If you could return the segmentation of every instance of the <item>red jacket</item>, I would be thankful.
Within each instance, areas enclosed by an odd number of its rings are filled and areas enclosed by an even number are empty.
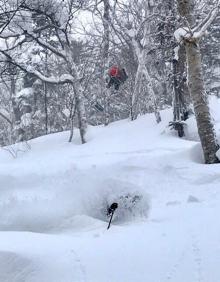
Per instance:
[[[109,75],[112,77],[120,77],[119,68],[116,66],[112,66],[114,67],[111,67],[109,71]]]

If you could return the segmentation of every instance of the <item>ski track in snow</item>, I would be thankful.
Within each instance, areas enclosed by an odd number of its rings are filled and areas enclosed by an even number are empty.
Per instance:
[[[199,242],[197,236],[193,233],[191,233],[192,245],[192,252],[194,257],[194,261],[196,276],[196,282],[204,282],[202,274],[202,257],[201,250],[199,246]]]
[[[83,265],[81,260],[77,254],[72,248],[71,251],[74,255],[75,257],[73,267],[78,270],[78,274],[79,280],[76,280],[76,282],[88,282],[87,278],[86,277],[86,271],[84,266]],[[77,268],[74,267],[78,266],[77,267]]]
[[[176,275],[180,269],[183,261],[185,257],[185,251],[183,251],[180,255],[178,259],[176,259],[175,263],[174,263],[166,277],[166,281],[168,282],[172,282],[176,281]]]
[[[202,270],[202,257],[201,250],[199,246],[199,242],[197,237],[191,230],[190,234],[190,238],[191,240],[190,244],[191,250],[186,247],[185,246],[184,250],[180,251],[178,258],[175,258],[174,261],[175,261],[170,270],[166,276],[166,282],[171,282],[180,281],[177,279],[177,275],[182,272],[182,267],[183,263],[187,258],[186,253],[191,251],[192,256],[192,260],[189,260],[192,266],[193,270],[194,273],[191,273],[191,276],[196,278],[192,278],[192,281],[197,282],[204,282]]]

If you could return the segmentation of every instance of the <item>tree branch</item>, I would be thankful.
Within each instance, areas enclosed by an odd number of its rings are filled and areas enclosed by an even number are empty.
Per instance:
[[[193,29],[193,37],[198,39],[202,37],[205,33],[206,31],[215,19],[219,11],[219,9],[220,3],[218,3],[216,7],[212,10],[211,10],[206,18],[197,26]]]
[[[4,119],[11,125],[12,125],[12,121],[8,118],[4,112],[6,111],[1,109],[0,110],[0,116]]]
[[[38,78],[42,81],[52,84],[62,84],[69,83],[73,84],[74,80],[74,77],[69,74],[64,74],[58,77],[53,76],[49,77],[47,77],[40,72],[36,70],[29,66],[28,67],[24,66],[23,66],[15,61],[6,51],[0,50],[1,53],[4,54],[7,59],[6,62],[10,63],[22,70],[23,72],[27,73],[32,74]]]

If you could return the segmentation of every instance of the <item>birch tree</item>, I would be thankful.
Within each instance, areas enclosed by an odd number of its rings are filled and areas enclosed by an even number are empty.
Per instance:
[[[186,26],[177,30],[175,34],[176,39],[184,44],[186,50],[188,71],[188,83],[189,89],[193,103],[197,124],[199,136],[203,150],[205,163],[210,164],[214,163],[219,162],[216,153],[219,147],[216,140],[215,135],[214,128],[212,123],[205,89],[202,71],[201,52],[200,53],[199,41],[204,35],[207,29],[211,24],[217,15],[219,8],[219,3],[208,13],[207,17],[198,24],[194,25],[194,21],[192,13],[192,6],[193,2],[190,0],[178,0],[179,10],[180,15],[184,18]]]

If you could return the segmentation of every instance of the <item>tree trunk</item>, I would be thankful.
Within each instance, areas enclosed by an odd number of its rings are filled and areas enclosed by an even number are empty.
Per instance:
[[[190,103],[190,97],[188,87],[187,88],[185,69],[186,69],[185,65],[186,59],[185,49],[183,45],[180,45],[178,49],[179,50],[176,50],[175,56],[173,60],[173,76],[174,90],[173,105],[174,121],[180,121],[184,111],[188,111]]]
[[[152,105],[153,107],[156,120],[157,123],[160,123],[162,119],[161,118],[161,117],[157,101],[154,89],[154,86],[152,78],[151,78],[148,70],[146,66],[144,64],[144,73],[145,77],[148,82],[148,91],[152,101]]]
[[[106,127],[109,124],[110,120],[110,111],[109,107],[110,103],[110,89],[107,89],[105,83],[106,85],[106,79],[107,75],[106,72],[108,71],[109,65],[109,56],[110,36],[110,5],[109,0],[103,0],[104,5],[103,24],[104,32],[103,37],[102,56],[102,62],[103,60],[102,69],[103,67],[102,74],[102,79],[101,86],[102,92],[104,96],[104,123]]]
[[[202,71],[201,54],[199,46],[199,40],[194,38],[192,33],[191,38],[183,38],[186,50],[188,73],[188,83],[189,89],[193,103],[199,135],[204,155],[205,163],[210,164],[219,162],[216,153],[219,147],[216,140],[215,135],[214,128],[212,123],[205,89],[204,84]],[[195,2],[192,0],[178,0],[179,10],[180,15],[184,17],[188,21],[189,26],[193,26],[194,19],[192,15],[192,6]]]
[[[87,118],[86,111],[84,103],[84,98],[83,91],[78,72],[76,65],[74,61],[72,51],[69,45],[66,48],[66,53],[68,60],[68,67],[72,76],[75,78],[75,81],[71,83],[72,85],[75,96],[75,105],[78,118],[78,123],[80,134],[82,144],[86,143],[87,122]]]
[[[143,75],[143,64],[140,64],[139,62],[137,71],[136,73],[134,86],[134,90],[132,94],[131,112],[131,120],[135,120],[137,118],[139,110],[138,107],[138,100],[139,100],[141,84]]]
[[[48,132],[48,99],[47,94],[48,96],[48,90],[47,83],[45,82],[43,82],[44,92],[44,103],[45,119],[45,133],[47,136]],[[45,56],[45,74],[47,77],[48,73],[48,54],[46,51]]]
[[[10,75],[11,81],[10,85],[11,87],[11,102],[13,114],[12,124],[13,122],[12,139],[12,143],[17,143],[23,141],[24,141],[24,137],[25,133],[21,125],[21,118],[22,114],[20,109],[18,99],[16,96],[16,84],[13,65],[10,65],[9,67],[10,71]]]
[[[150,53],[152,52],[148,52],[153,49],[152,46],[154,45],[153,40],[152,38],[151,40],[149,34],[151,34],[154,32],[155,26],[153,22],[147,23],[146,21],[144,28],[144,35],[146,43],[145,43],[148,48],[147,50],[144,50],[145,54],[146,62],[145,60],[144,72],[146,79],[148,82],[148,90],[152,101],[152,105],[153,107],[156,120],[157,123],[160,123],[162,119],[160,113],[157,100],[155,93],[155,82],[152,78],[152,75],[150,75],[150,72],[153,71],[153,75],[159,78],[159,77],[158,73],[154,65],[155,61],[155,59],[152,54],[151,56]],[[156,1],[152,0],[148,0],[148,4],[146,4],[145,9],[145,15],[146,19],[150,17],[155,14]],[[153,62],[151,70],[149,72],[148,64],[151,60]],[[150,61],[148,63],[147,60],[148,55],[150,57]]]
[[[219,162],[218,157],[217,159],[216,153],[219,147],[216,140],[214,130],[213,124],[212,124],[205,90],[202,72],[201,57],[200,49],[199,46],[199,42],[187,41],[185,45],[186,49],[188,70],[189,88],[192,99],[197,122],[198,130],[204,154],[205,163],[209,164]]]
[[[47,90],[47,86],[46,82],[43,83],[44,87],[44,102],[45,118],[45,133],[47,136],[48,132],[48,103]]]
[[[74,130],[74,119],[76,111],[76,110],[75,95],[73,99],[72,97],[71,105],[70,114],[70,131],[69,142],[73,142],[72,141]]]
[[[81,87],[81,85],[77,85],[79,86],[75,89],[75,97],[76,107],[78,119],[79,128],[81,140],[82,144],[86,143],[86,138],[87,124],[87,120],[85,108],[84,104],[83,95]]]

